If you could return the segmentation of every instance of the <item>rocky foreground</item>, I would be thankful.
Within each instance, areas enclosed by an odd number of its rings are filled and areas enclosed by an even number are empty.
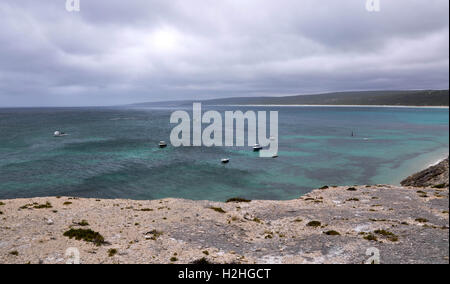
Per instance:
[[[449,263],[449,188],[414,188],[379,185],[378,186],[324,187],[298,199],[289,201],[260,201],[220,203],[216,202],[169,199],[149,201],[81,199],[64,197],[20,199],[0,201],[0,263],[65,263],[70,259],[66,254],[67,249],[73,247],[79,250],[81,263],[191,263],[197,261],[220,263],[352,263],[378,262],[366,255],[378,250],[381,263]]]

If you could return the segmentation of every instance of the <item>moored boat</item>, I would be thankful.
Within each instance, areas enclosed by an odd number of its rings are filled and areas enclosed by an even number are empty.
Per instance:
[[[160,141],[159,144],[159,148],[163,148],[167,147],[167,143],[164,141]]]

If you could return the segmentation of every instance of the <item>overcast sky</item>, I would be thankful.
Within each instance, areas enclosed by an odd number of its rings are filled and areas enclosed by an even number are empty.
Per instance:
[[[0,106],[39,106],[110,105],[162,100],[197,99],[238,96],[287,95],[352,90],[413,89],[449,89],[449,0],[381,0],[381,12],[367,12],[365,0],[115,0],[81,0],[81,12],[66,12],[66,0],[0,0]]]

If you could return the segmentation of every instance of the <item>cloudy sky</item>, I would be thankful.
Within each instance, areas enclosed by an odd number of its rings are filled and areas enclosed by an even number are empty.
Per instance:
[[[365,0],[146,0],[80,0],[81,12],[66,12],[66,0],[0,0],[0,106],[42,106],[111,105],[150,101],[245,96],[289,95],[351,90],[410,89],[449,89],[449,0],[381,0],[381,12],[367,12]]]

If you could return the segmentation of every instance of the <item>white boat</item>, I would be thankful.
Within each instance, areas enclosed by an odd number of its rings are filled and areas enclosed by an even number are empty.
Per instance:
[[[54,132],[54,137],[63,137],[68,135],[63,132],[57,131]]]
[[[255,151],[259,151],[263,149],[263,147],[258,144],[256,144],[253,146],[253,150]]]
[[[278,154],[274,154],[273,153],[272,158],[278,158],[279,157]]]
[[[221,163],[225,164],[229,163],[230,160],[227,158],[224,159],[223,160],[222,158]]]
[[[159,147],[162,148],[163,148],[167,147],[167,143],[164,141],[160,141],[159,143]]]

